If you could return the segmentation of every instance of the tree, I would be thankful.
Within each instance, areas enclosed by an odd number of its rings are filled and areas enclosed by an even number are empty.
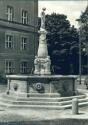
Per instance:
[[[71,26],[69,20],[67,20],[67,16],[66,15],[53,13],[53,14],[50,15],[46,15],[46,29],[48,32],[47,37],[48,49],[50,57],[51,57],[52,67],[54,69],[54,73],[57,74],[68,74],[72,73],[77,74],[78,72],[78,57],[77,59],[78,55],[78,33],[76,28],[73,27],[75,26]],[[39,21],[39,26],[40,24],[40,19]]]

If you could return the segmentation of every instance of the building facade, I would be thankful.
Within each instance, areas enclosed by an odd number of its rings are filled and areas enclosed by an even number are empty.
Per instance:
[[[33,66],[33,61],[36,53],[38,42],[37,28],[38,12],[38,0],[0,0],[0,73],[11,74],[27,74],[31,73]]]

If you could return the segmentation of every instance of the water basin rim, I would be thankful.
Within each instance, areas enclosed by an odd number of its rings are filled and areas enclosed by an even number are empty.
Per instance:
[[[19,79],[22,78],[20,79],[25,79],[34,78],[34,79],[38,78],[42,79],[40,78],[46,78],[44,79],[48,78],[46,79],[51,78],[63,78],[61,79],[65,78],[69,78],[73,79],[71,78],[76,79],[77,77],[78,76],[70,75],[6,75],[6,78],[11,79],[9,78],[13,78],[17,79],[15,78]]]

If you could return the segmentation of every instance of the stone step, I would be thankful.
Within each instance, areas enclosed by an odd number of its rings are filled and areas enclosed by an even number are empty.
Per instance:
[[[58,105],[19,105],[15,104],[17,105],[13,104],[15,105],[11,104],[7,104],[3,103],[0,102],[0,106],[4,107],[5,109],[7,108],[18,109],[16,108],[21,108],[25,109],[23,108],[28,109],[38,109],[36,110],[41,109],[47,109],[54,110],[58,110],[71,109],[72,108],[72,104],[66,105],[59,106],[61,105],[57,106]],[[79,102],[79,107],[81,107],[88,106],[88,102],[81,102],[80,104]]]
[[[19,98],[16,100],[21,101],[42,101],[46,102],[44,101],[53,102],[59,102],[72,100],[73,98],[77,98],[81,99],[86,98],[86,95],[79,95],[81,96],[76,96],[66,97],[52,98],[51,97],[47,98],[35,97],[23,98]]]
[[[67,105],[72,104],[72,100],[68,100],[70,101],[66,101],[60,102],[59,106],[60,105]],[[85,99],[78,99],[79,104],[80,103],[84,102],[88,102],[88,98],[83,98]]]
[[[87,98],[86,97],[86,95],[73,96],[69,97],[64,97],[54,98],[48,97],[50,98],[44,98],[40,97],[42,98],[38,97],[30,97],[26,98],[28,97],[24,98],[15,98],[7,95],[6,97],[6,95],[1,97],[0,96],[0,100],[4,99],[2,100],[6,101],[25,101],[23,102],[28,101],[37,101],[41,102],[39,101],[44,102],[60,102],[67,101],[71,100],[76,97],[76,98],[81,99]]]
[[[2,94],[2,96],[0,96],[0,107],[5,108],[27,108],[42,109],[55,109],[53,110],[57,109],[61,109],[70,108],[72,107],[72,99],[74,98],[78,98],[79,102],[79,105],[87,105],[88,99],[87,97],[86,99],[86,95],[81,95],[66,97],[46,97],[48,98],[44,97],[39,96],[41,97],[34,97],[36,96],[32,97],[24,97],[26,98],[21,97],[19,98],[9,95]]]
[[[25,96],[32,97],[46,97],[46,98],[50,97],[54,98],[55,97],[60,97],[60,94],[58,93],[22,93],[18,92],[20,93],[10,91],[10,95],[13,95],[15,97],[19,94],[22,98],[23,96],[27,97]]]
[[[3,110],[7,109],[5,108],[8,107],[9,104],[2,101],[1,103],[0,101],[0,108],[5,109]]]
[[[50,98],[48,97],[55,98],[59,98],[60,96],[60,94],[58,93],[48,93],[44,94],[43,92],[43,94],[39,93],[31,93],[27,94],[28,96],[29,97],[41,97]]]
[[[25,109],[23,108],[27,109],[25,108],[30,109],[38,109],[36,110],[42,109],[46,109],[50,110],[48,109],[53,110],[59,110],[64,109],[64,108],[60,106],[50,105],[7,105],[9,106],[5,108],[9,108],[16,109],[18,108],[22,108]]]
[[[13,104],[17,105],[15,104],[20,105],[56,105],[54,106],[58,105],[56,106],[67,105],[72,104],[72,100],[68,101],[60,102],[43,102],[39,101],[41,102],[37,101],[39,102],[33,101],[20,101],[8,102],[12,104]],[[88,99],[83,99],[78,101],[80,102],[78,103],[87,102],[88,102]]]
[[[55,109],[59,109],[60,110],[64,107],[52,105],[25,105],[13,104],[15,105],[11,104],[7,104],[3,102],[0,102],[0,107],[3,107],[4,109],[13,108],[13,109],[15,108],[18,109],[16,108],[21,108],[25,109],[23,108],[34,109],[53,109],[51,110]]]
[[[11,95],[3,94],[3,96],[2,94],[3,98],[14,99],[24,99],[37,98],[41,98],[39,99],[43,98],[46,99],[53,98],[51,99],[56,98],[54,99],[59,98],[61,97],[56,94],[52,94],[48,95],[50,94],[45,95],[39,94],[31,94],[27,96],[26,94],[26,96],[22,96],[21,94],[21,96],[17,95]]]
[[[64,110],[64,108],[60,106],[54,106],[50,105],[52,106],[42,105],[13,105],[8,108],[14,108],[12,109],[17,108],[15,109],[19,108],[23,108],[24,110],[24,108],[35,109],[39,110],[42,109],[46,110],[44,109],[49,110]]]
[[[57,102],[51,100],[51,102],[48,100],[44,101],[43,99],[43,101],[39,100],[38,101],[36,100],[32,101],[34,100],[21,101],[15,100],[10,100],[3,98],[2,97],[0,101],[3,102],[7,104],[7,103],[10,104],[16,105],[14,104],[21,105],[67,105],[72,103],[72,99],[68,100],[58,101],[57,99]],[[88,100],[87,98],[82,99],[84,98],[79,98],[79,102],[87,102]]]
[[[39,97],[35,98],[32,97],[28,98],[10,98],[4,97],[6,98],[1,97],[3,98],[0,98],[0,101],[8,102],[9,100],[9,102],[16,101],[20,101],[27,102],[31,101],[40,102],[38,101],[44,102],[48,101],[49,102],[58,102],[59,99],[57,98],[37,98]]]
[[[34,102],[34,105],[33,102],[29,104],[29,102],[26,103],[24,102],[19,103],[18,100],[16,103],[16,101],[11,103],[10,101],[10,103],[6,102],[0,101],[0,107],[4,108],[2,109],[9,108],[26,108],[41,109],[53,109],[51,110],[55,109],[53,110],[57,109],[55,110],[60,109],[65,109],[73,107],[72,106],[72,100],[68,101],[64,101],[63,103],[65,104],[59,104],[63,102]],[[85,99],[80,99],[79,101],[79,105],[80,107],[84,106],[88,106],[88,99],[87,98]]]
[[[69,105],[62,105],[63,110],[64,109],[68,109],[72,108],[72,104],[67,104]],[[88,106],[88,102],[81,102],[78,104],[79,106],[80,107]]]

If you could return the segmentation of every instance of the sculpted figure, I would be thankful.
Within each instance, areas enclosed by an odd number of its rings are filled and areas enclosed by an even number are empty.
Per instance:
[[[45,29],[45,12],[43,12],[47,9],[45,8],[43,8],[41,14],[41,28],[44,29]]]
[[[50,69],[51,61],[49,56],[47,56],[45,66],[46,71],[45,69],[46,74],[51,74]]]
[[[39,74],[39,66],[37,56],[36,56],[34,61],[35,69],[34,74]]]

